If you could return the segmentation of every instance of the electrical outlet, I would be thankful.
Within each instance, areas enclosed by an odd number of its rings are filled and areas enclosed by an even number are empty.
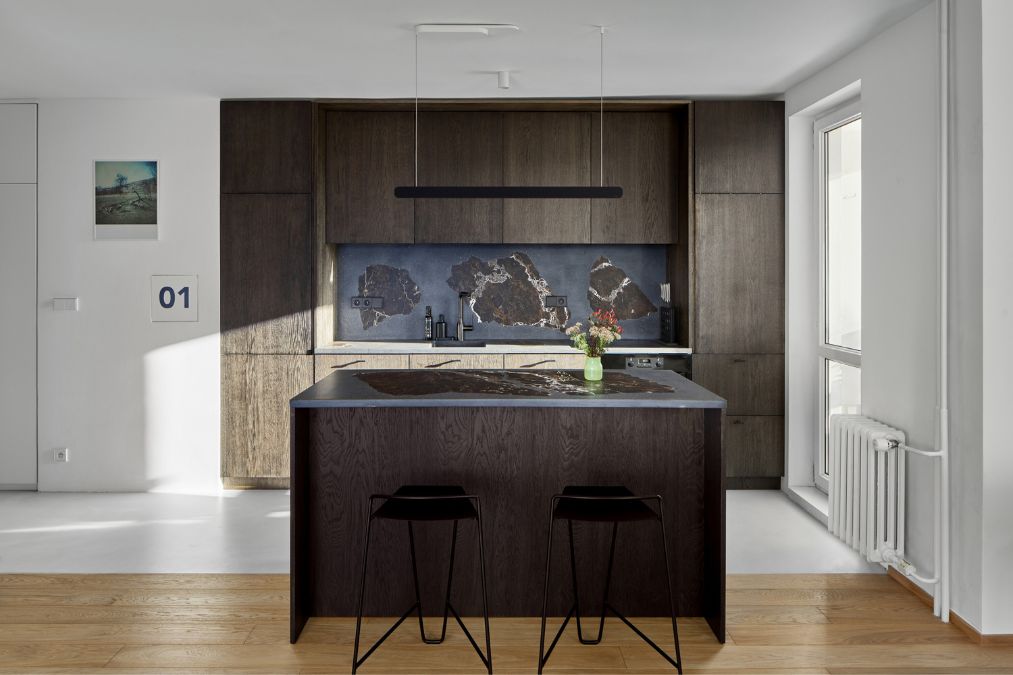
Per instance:
[[[55,462],[62,463],[69,462],[69,448],[56,448],[53,452],[53,458]]]
[[[567,307],[567,296],[554,296],[550,295],[545,297],[545,307],[549,308],[562,307]]]
[[[354,309],[382,309],[384,297],[371,297],[357,296],[351,298],[351,307]]]

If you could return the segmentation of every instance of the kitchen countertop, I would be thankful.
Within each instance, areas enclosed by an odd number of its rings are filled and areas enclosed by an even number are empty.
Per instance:
[[[419,340],[387,341],[337,341],[315,349],[315,354],[398,354],[431,353],[506,354],[540,354],[581,353],[566,339],[558,340],[484,340],[486,347],[434,347],[431,341]],[[609,346],[609,353],[622,355],[629,354],[691,354],[690,348],[652,340],[622,339]]]
[[[367,407],[608,407],[631,408],[725,408],[725,400],[674,372],[663,370],[638,371],[635,375],[624,371],[605,371],[602,382],[586,382],[579,371],[455,370],[377,370],[373,371],[341,371],[333,373],[292,399],[292,408]]]

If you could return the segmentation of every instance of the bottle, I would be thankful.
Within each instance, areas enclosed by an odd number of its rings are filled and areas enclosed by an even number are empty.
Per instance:
[[[425,326],[424,330],[425,340],[433,340],[433,319],[431,306],[427,306],[424,322]]]
[[[435,325],[435,339],[445,339],[447,336],[447,324],[443,314],[439,314],[439,319]]]

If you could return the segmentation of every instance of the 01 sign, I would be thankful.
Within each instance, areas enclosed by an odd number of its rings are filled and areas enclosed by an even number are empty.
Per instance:
[[[151,322],[198,322],[198,275],[152,275],[151,280]]]

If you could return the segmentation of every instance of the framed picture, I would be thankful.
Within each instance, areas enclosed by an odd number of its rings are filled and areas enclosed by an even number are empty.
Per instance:
[[[157,160],[134,160],[122,161],[98,160],[94,163],[94,239],[154,240],[158,238],[159,165]]]

